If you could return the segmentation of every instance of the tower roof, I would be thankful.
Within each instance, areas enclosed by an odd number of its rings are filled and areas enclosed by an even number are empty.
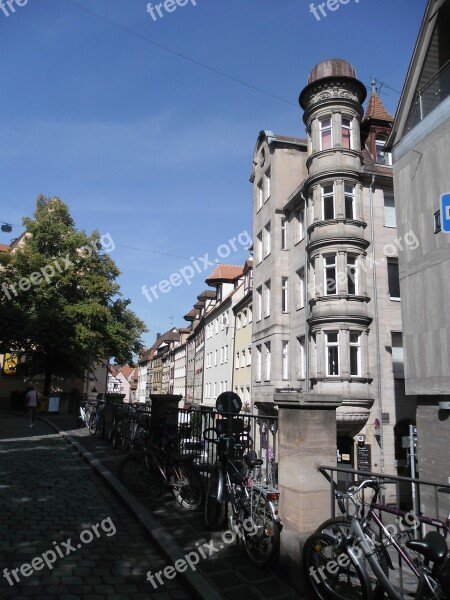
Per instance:
[[[394,122],[394,117],[389,114],[384,107],[382,102],[377,93],[373,92],[368,104],[363,120],[364,122],[368,119],[373,119],[382,121],[386,121],[392,123]]]
[[[331,77],[348,77],[356,79],[356,70],[347,60],[333,58],[325,60],[317,64],[311,71],[308,77],[307,83],[310,84],[320,79]]]

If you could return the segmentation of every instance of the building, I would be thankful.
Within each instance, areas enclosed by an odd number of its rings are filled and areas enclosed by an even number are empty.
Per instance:
[[[244,278],[243,293],[243,297],[233,305],[232,309],[234,314],[234,356],[232,374],[232,384],[231,389],[241,397],[244,411],[252,412],[251,377],[251,351],[252,335],[253,313],[253,275],[253,261],[250,259],[245,262],[243,273]]]
[[[252,370],[253,400],[261,412],[273,412],[273,392],[288,388],[291,393],[307,392],[342,396],[343,402],[337,413],[338,461],[341,466],[365,466],[371,469],[404,474],[405,456],[401,446],[401,436],[415,416],[415,401],[405,397],[402,364],[402,334],[400,297],[398,281],[398,248],[395,222],[392,168],[384,147],[391,131],[393,119],[385,110],[374,88],[365,112],[366,87],[357,79],[355,69],[346,61],[334,59],[317,64],[311,72],[299,98],[307,134],[307,140],[277,135],[265,130],[259,134],[254,153],[251,180],[253,184],[254,236]]]
[[[448,450],[450,442],[450,315],[448,310],[450,295],[450,234],[441,230],[440,196],[450,192],[450,39],[448,32],[450,25],[450,0],[429,0],[404,85],[388,146],[392,149],[397,220],[399,239],[404,239],[412,230],[418,241],[416,248],[405,246],[399,254],[400,282],[402,301],[403,333],[406,393],[418,396],[417,423],[419,468],[421,478],[448,483]]]

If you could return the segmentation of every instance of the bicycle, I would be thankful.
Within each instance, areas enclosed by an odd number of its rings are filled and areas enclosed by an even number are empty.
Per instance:
[[[152,438],[140,420],[135,438],[135,444],[133,452],[125,456],[119,465],[119,479],[130,491],[139,492],[146,492],[152,483],[152,476],[155,472],[160,474],[165,484],[170,487],[178,503],[187,510],[197,510],[203,504],[203,482],[200,474],[193,461],[198,457],[197,453],[180,455],[178,451],[179,436],[162,435],[160,444],[165,447],[159,447],[156,443],[156,436]]]
[[[98,434],[102,438],[104,437],[105,429],[105,417],[104,413],[105,405],[105,401],[101,400],[97,400],[92,403],[93,408],[89,418],[88,427],[89,431],[92,436]]]
[[[279,498],[279,491],[266,484],[251,479],[251,472],[264,462],[251,451],[244,455],[244,449],[252,444],[248,434],[242,430],[243,423],[241,419],[233,420],[229,422],[225,419],[216,427],[206,429],[203,434],[206,441],[217,444],[217,459],[213,467],[208,485],[205,503],[205,523],[210,528],[216,526],[223,516],[227,520],[229,502],[232,510],[231,523],[232,529],[238,529],[248,559],[256,566],[261,567],[274,564],[278,558],[280,547],[280,535],[282,526],[277,507]],[[220,430],[223,422],[225,430],[231,428],[232,432]]]
[[[350,500],[356,508],[355,514],[350,519],[343,517],[328,520],[306,541],[303,554],[303,566],[311,587],[316,596],[322,600],[376,600],[381,598],[386,592],[391,600],[403,600],[407,595],[398,591],[389,580],[389,567],[394,568],[386,549],[386,545],[392,546],[407,565],[418,580],[415,596],[416,600],[448,600],[441,575],[442,568],[447,557],[447,547],[444,537],[437,532],[430,532],[422,540],[409,539],[404,545],[416,554],[412,557],[398,542],[376,513],[378,507],[377,500],[380,484],[377,479],[367,479],[356,486],[351,486],[346,494],[335,494],[342,507],[344,498]],[[359,516],[360,509],[354,496],[364,488],[370,488],[374,493],[366,516]],[[382,535],[375,535],[370,528],[371,521],[375,523]],[[370,577],[367,564],[371,567],[372,578]],[[431,561],[434,567],[428,566]]]

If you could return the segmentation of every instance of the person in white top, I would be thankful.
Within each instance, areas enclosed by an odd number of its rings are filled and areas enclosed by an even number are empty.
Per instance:
[[[29,427],[33,427],[35,420],[35,416],[38,405],[38,399],[39,399],[37,390],[33,384],[29,384],[27,387],[26,400],[25,404],[28,410],[29,423]]]

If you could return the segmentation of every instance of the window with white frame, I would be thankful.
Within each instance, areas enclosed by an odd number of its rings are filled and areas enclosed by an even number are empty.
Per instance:
[[[262,317],[262,286],[259,286],[256,291],[256,321],[260,321]]]
[[[346,219],[356,219],[355,204],[355,186],[345,182],[344,187],[345,214]]]
[[[238,331],[241,327],[241,313],[238,313],[237,317],[236,315],[236,328]]]
[[[281,282],[281,305],[282,313],[287,313],[289,308],[288,307],[288,278],[286,277],[282,277]]]
[[[213,398],[216,398],[217,394],[217,382],[214,382],[213,385]]]
[[[299,379],[305,379],[306,366],[305,343],[305,337],[303,336],[297,338],[298,342],[298,375]]]
[[[239,369],[240,365],[240,352],[238,351],[236,351],[235,365],[235,369]]]
[[[399,268],[397,258],[387,258],[388,279],[389,293],[391,299],[399,300],[400,298]]]
[[[321,119],[319,122],[320,134],[320,150],[326,150],[332,148],[332,121],[331,117]]]
[[[271,251],[271,223],[270,221],[265,225],[264,230],[264,255],[265,257],[269,255]]]
[[[359,292],[358,279],[357,256],[355,255],[347,254],[347,277],[348,295],[357,295]]]
[[[271,308],[271,281],[269,280],[265,282],[264,287],[264,316],[266,317],[270,316]]]
[[[271,377],[271,344],[270,342],[266,342],[265,344],[264,342],[264,349],[265,357],[264,355],[265,371],[265,381],[270,381]]]
[[[225,345],[224,350],[224,363],[227,363],[228,361],[228,345]]]
[[[334,184],[329,184],[322,186],[322,194],[323,216],[323,220],[335,219]]]
[[[381,164],[387,166],[392,166],[392,160],[391,153],[385,151],[386,139],[381,137],[377,137],[375,143],[376,163]]]
[[[252,321],[253,316],[252,313],[252,306],[251,304],[248,308],[248,323],[251,323]]]
[[[303,207],[302,209],[298,211],[297,215],[298,223],[298,241],[302,241],[304,239],[305,235],[305,210]]]
[[[219,326],[218,319],[217,317],[214,321],[214,329],[216,335],[218,332]]]
[[[325,332],[325,339],[326,361],[326,372],[327,376],[338,376],[340,372],[339,361],[340,356],[339,345],[339,332],[328,331],[330,332]]]
[[[227,311],[223,313],[222,320],[223,328],[228,328],[229,324],[229,315],[228,311]]]
[[[221,347],[220,352],[220,364],[223,364],[224,362],[224,347]]]
[[[384,191],[384,227],[396,228],[396,217],[395,206],[394,193]]]
[[[218,351],[217,348],[214,352],[214,366],[217,366],[218,355]]]
[[[245,367],[245,363],[246,353],[245,349],[242,349],[241,354],[241,367]]]
[[[257,235],[256,237],[255,252],[256,263],[259,264],[262,260],[263,256],[262,241],[262,231],[260,231]]]
[[[305,304],[305,271],[303,267],[296,272],[297,279],[296,282],[297,283],[296,290],[296,308],[299,309],[304,308]]]
[[[283,341],[282,344],[282,379],[284,380],[288,380],[289,378],[289,342],[287,341]]]
[[[271,172],[270,168],[266,171],[265,176],[265,201],[269,199],[271,195]]]
[[[342,147],[350,150],[353,146],[352,131],[352,120],[348,118],[342,118]]]
[[[281,217],[281,250],[286,250],[287,248],[287,220],[285,217]]]
[[[400,332],[391,332],[392,346],[392,359],[394,378],[404,378],[404,355],[402,333]]]
[[[263,204],[263,181],[262,179],[257,183],[256,193],[257,211],[261,209]]]
[[[360,336],[360,332],[355,332],[349,331],[350,357],[350,374],[353,376],[361,376],[361,355]]]
[[[250,345],[247,349],[247,366],[250,366],[251,364],[251,347]]]
[[[242,313],[242,327],[245,327],[247,324],[247,311],[245,308]]]
[[[324,264],[324,283],[325,295],[334,295],[338,293],[337,280],[337,254],[331,254],[323,256]]]
[[[260,380],[261,382],[262,372],[262,349],[261,345],[256,345],[256,365],[255,380],[259,382]]]

